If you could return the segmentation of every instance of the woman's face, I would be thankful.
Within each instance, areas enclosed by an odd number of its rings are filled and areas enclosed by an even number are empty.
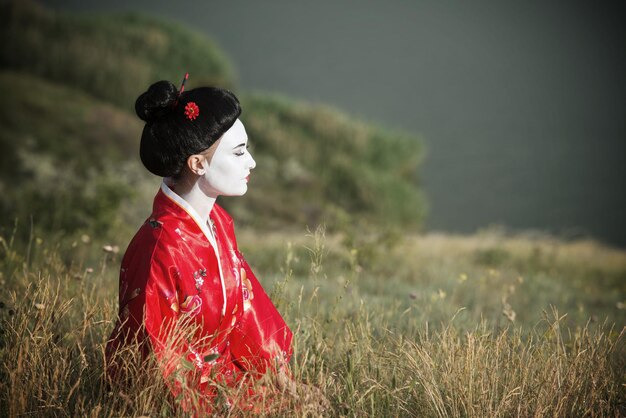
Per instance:
[[[200,178],[200,186],[205,194],[216,197],[220,195],[231,196],[239,196],[246,193],[250,172],[257,164],[247,149],[248,138],[243,124],[238,118],[234,124],[220,139],[216,144],[217,146],[212,156],[203,160],[204,173]]]

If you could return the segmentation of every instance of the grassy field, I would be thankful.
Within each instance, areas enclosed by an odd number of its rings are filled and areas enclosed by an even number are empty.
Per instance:
[[[331,403],[324,416],[504,417],[515,416],[619,416],[624,414],[626,363],[623,329],[626,322],[626,253],[590,241],[562,242],[548,237],[506,236],[495,229],[471,236],[379,234],[369,236],[303,231],[262,234],[248,228],[238,232],[240,245],[295,334],[295,354],[291,365],[296,379],[319,388]],[[10,416],[39,415],[66,416],[169,416],[177,413],[155,368],[144,370],[140,382],[129,391],[107,388],[103,368],[103,348],[116,318],[117,274],[123,243],[104,243],[84,235],[75,240],[48,242],[35,236],[28,245],[19,245],[6,236],[0,241],[1,321],[2,332],[0,409]],[[285,395],[285,410],[270,413],[277,416],[303,416],[321,413],[305,394]]]

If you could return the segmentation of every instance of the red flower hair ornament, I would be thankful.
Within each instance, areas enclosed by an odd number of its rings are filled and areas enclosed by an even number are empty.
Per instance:
[[[199,114],[199,108],[195,102],[188,102],[185,107],[185,114],[188,119],[193,121],[193,120],[197,118]]]

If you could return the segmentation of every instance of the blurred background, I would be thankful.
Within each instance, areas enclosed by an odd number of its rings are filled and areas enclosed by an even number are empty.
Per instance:
[[[32,4],[34,16],[25,16],[13,35],[5,33],[3,67],[80,89],[127,112],[135,136],[120,140],[127,158],[135,155],[140,127],[131,121],[134,98],[153,81],[166,78],[177,83],[185,71],[191,71],[191,86],[210,81],[227,85],[239,94],[255,97],[255,105],[243,109],[247,118],[260,118],[268,96],[286,106],[287,113],[301,105],[314,112],[351,115],[351,122],[378,127],[393,139],[381,151],[380,161],[389,159],[390,168],[350,149],[328,168],[309,161],[298,146],[288,153],[281,143],[278,160],[262,142],[267,141],[260,131],[251,136],[268,165],[274,176],[290,177],[292,187],[280,180],[283,189],[266,196],[295,195],[290,214],[257,196],[250,201],[267,209],[269,219],[286,218],[299,224],[336,221],[361,212],[379,220],[388,210],[397,223],[408,221],[419,229],[469,233],[497,224],[512,230],[542,230],[568,238],[588,236],[622,247],[626,245],[625,205],[626,201],[626,89],[625,34],[626,8],[623,2],[592,4],[583,1],[523,2],[482,0],[477,2],[329,1],[308,2],[200,1],[112,1],[47,0]],[[149,24],[148,15],[206,37],[204,51],[190,52],[193,43],[181,33],[165,33]],[[325,190],[303,194],[300,188],[327,171]],[[338,130],[325,134],[314,130],[311,137],[327,135],[329,143],[355,143]],[[244,222],[253,222],[250,204],[237,209]],[[36,58],[29,42],[39,42],[47,64]],[[39,91],[29,81],[16,94]],[[257,186],[267,191],[273,176],[268,175]],[[142,37],[135,33],[143,24],[151,27]],[[109,131],[98,145],[105,147],[112,137]],[[19,36],[19,50],[7,36]],[[389,178],[373,186],[380,172]],[[408,151],[406,140],[420,144]],[[126,131],[126,121],[118,121],[120,130]],[[331,209],[319,199],[330,200]],[[413,209],[397,209],[399,204]]]

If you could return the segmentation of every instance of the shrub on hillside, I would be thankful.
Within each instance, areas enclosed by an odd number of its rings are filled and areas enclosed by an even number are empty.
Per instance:
[[[417,173],[422,154],[421,144],[416,138],[406,134],[385,130],[347,117],[341,112],[325,106],[314,106],[275,96],[250,95],[243,98],[243,117],[259,168],[254,172],[248,197],[250,207],[266,207],[275,217],[302,224],[327,223],[331,228],[341,224],[344,216],[379,225],[399,225],[416,228],[424,219],[426,207]],[[241,213],[244,219],[253,221],[254,213]]]

